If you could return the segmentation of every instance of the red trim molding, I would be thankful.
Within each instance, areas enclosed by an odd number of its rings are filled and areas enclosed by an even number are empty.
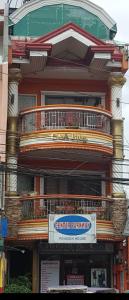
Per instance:
[[[35,50],[42,51],[51,51],[52,47],[52,45],[50,44],[46,44],[36,43],[37,42],[33,43],[35,44],[29,43],[26,44],[26,49],[29,50],[34,50],[37,51]]]
[[[112,44],[108,44],[97,38],[88,32],[87,32],[78,26],[73,23],[69,23],[39,38],[35,39],[30,42],[24,42],[16,40],[13,40],[12,43],[13,53],[13,57],[18,57],[22,56],[23,57],[27,57],[29,53],[30,50],[39,51],[48,51],[50,55],[50,53],[52,49],[52,44],[46,42],[55,37],[67,31],[72,29],[74,31],[78,33],[95,44],[95,46],[92,46],[88,48],[88,50],[87,54],[85,58],[85,65],[89,65],[92,59],[95,52],[100,53],[111,53],[112,57],[115,61],[122,61],[123,54],[122,54],[116,46]],[[22,45],[23,47],[20,46]]]
[[[112,46],[107,44],[108,45],[95,46],[91,46],[91,51],[94,53],[98,52],[101,53],[114,53],[114,50],[115,48],[113,44]]]
[[[60,34],[64,33],[66,31],[71,29],[75,31],[81,35],[95,43],[97,45],[107,45],[106,43],[87,32],[78,26],[73,23],[69,23],[57,29],[52,32],[48,33],[48,34],[33,41],[31,42],[34,43],[43,43],[50,39],[55,37],[59,35]]]

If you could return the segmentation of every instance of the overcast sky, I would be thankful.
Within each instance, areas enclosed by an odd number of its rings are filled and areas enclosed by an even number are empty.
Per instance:
[[[117,26],[117,33],[115,39],[115,40],[129,44],[129,8],[128,10],[129,4],[129,0],[122,0],[124,1],[116,0],[92,0],[92,2],[98,5],[104,9],[112,18],[116,22]],[[125,76],[127,80],[126,83],[123,88],[122,98],[123,104],[123,117],[125,118],[124,125],[124,143],[127,149],[126,149],[124,154],[126,159],[129,159],[129,71],[128,71]],[[17,7],[21,5],[22,0],[12,0],[10,5],[14,8],[17,2]],[[0,8],[2,8],[4,4],[7,0],[0,0]],[[124,168],[124,172],[125,172],[129,173],[129,162],[127,162],[128,166]],[[125,189],[128,193],[128,199],[129,197],[129,187]],[[125,177],[129,178],[129,174],[124,174],[124,178]]]

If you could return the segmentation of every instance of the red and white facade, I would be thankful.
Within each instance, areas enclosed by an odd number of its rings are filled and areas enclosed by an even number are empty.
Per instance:
[[[127,256],[126,247],[123,247],[124,227],[127,215],[126,198],[120,178],[123,171],[122,167],[123,161],[123,125],[121,101],[122,97],[122,88],[125,82],[124,75],[128,68],[125,49],[121,49],[112,40],[108,42],[98,38],[72,22],[70,22],[40,37],[25,37],[11,36],[12,57],[9,69],[8,133],[7,138],[7,166],[14,170],[7,174],[6,186],[7,212],[9,220],[9,235],[7,239],[7,245],[26,248],[25,261],[30,260],[30,271],[32,266],[33,291],[44,291],[45,280],[43,270],[50,262],[59,262],[55,266],[58,284],[68,284],[69,276],[83,276],[83,283],[90,286],[94,285],[92,275],[93,271],[105,271],[105,286],[118,288],[122,292],[128,288]],[[48,243],[48,214],[82,215],[96,213],[96,232],[97,244],[75,245],[52,245]],[[22,19],[23,7],[13,13],[12,20]],[[100,12],[99,16],[108,26],[111,21],[107,15]],[[90,5],[88,1],[80,1],[89,6],[89,11],[97,14],[97,7]],[[31,13],[30,3],[23,6]],[[10,257],[10,266],[14,265],[11,261],[14,257]]]

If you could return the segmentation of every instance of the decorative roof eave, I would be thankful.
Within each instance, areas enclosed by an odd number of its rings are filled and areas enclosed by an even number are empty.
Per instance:
[[[54,31],[31,41],[27,42],[19,40],[13,40],[12,43],[13,53],[13,57],[20,57],[20,56],[24,57],[28,56],[28,54],[30,50],[37,51],[45,51],[49,52],[49,56],[52,49],[52,44],[56,44],[56,38],[63,36],[64,32],[65,34],[69,33],[69,36],[74,37],[72,38],[77,39],[80,43],[82,39],[86,47],[89,47],[89,45],[96,46],[96,48],[99,47],[107,48],[108,47],[107,43],[104,42],[98,39],[78,26],[72,23],[69,23]]]
[[[48,55],[50,56],[52,49],[56,43],[60,43],[58,37],[62,37],[63,39],[63,34],[65,34],[65,39],[67,39],[67,33],[69,33],[68,37],[72,37],[77,40],[81,43],[83,39],[83,42],[88,49],[85,59],[86,66],[87,65],[89,65],[92,59],[96,52],[97,53],[110,54],[112,59],[115,61],[122,61],[123,56],[114,44],[108,44],[95,37],[78,26],[72,23],[68,23],[60,28],[55,30],[52,32],[31,41],[27,42],[18,40],[12,42],[17,44],[16,45],[13,50],[13,57],[19,57],[28,58],[30,54],[30,51],[46,51],[50,54]]]
[[[52,45],[48,43],[49,44],[45,43],[47,44],[42,44],[35,41],[35,43],[31,42],[27,42],[26,44],[26,48],[29,49],[34,49],[35,47],[39,49],[41,49],[43,46],[43,50],[50,50],[52,46]]]
[[[95,55],[95,54],[99,53],[100,54],[108,54],[106,55],[110,54],[111,56],[112,57],[114,53],[114,49],[115,49],[114,45],[112,46],[106,44],[106,45],[97,46],[93,46],[89,47],[86,55],[85,60],[86,65],[90,65],[91,62]]]
[[[18,9],[11,14],[10,17],[10,18],[14,24],[18,23],[21,19],[29,13],[40,8],[44,6],[48,6],[58,4],[66,4],[74,6],[78,6],[90,12],[98,17],[110,30],[114,28],[115,28],[116,23],[109,15],[106,11],[97,5],[87,0],[79,0],[81,1],[75,0],[70,0],[72,1],[66,0],[33,0],[35,1],[31,1],[23,5]],[[116,33],[116,28],[115,31]]]
[[[26,50],[31,51],[29,50],[34,51],[44,51],[51,52],[52,48],[52,45],[50,44],[42,44],[38,43],[34,42],[36,43],[27,43],[26,46]]]
[[[20,58],[18,57],[26,58],[27,56],[25,52],[26,51],[12,51],[12,54],[13,58]]]
[[[93,53],[110,53],[111,55],[112,60],[120,62],[122,61],[123,55],[118,49],[116,49],[115,45],[110,45],[110,44],[108,45],[107,43],[107,46],[96,46],[98,47],[94,46],[90,47],[90,51]]]
[[[112,46],[110,45],[105,44],[107,45],[95,46],[91,46],[91,51],[94,53],[98,52],[101,53],[114,53],[115,48],[113,44]]]
[[[116,61],[117,62],[122,62],[123,56],[123,54],[121,53],[116,53],[115,55],[115,52],[112,56],[112,60]]]
[[[44,36],[37,38],[39,39],[33,40],[32,44],[33,43],[44,43],[48,42],[49,44],[50,40],[51,40],[55,38],[60,35],[69,30],[73,30],[73,32],[77,32],[79,34],[83,37],[89,40],[93,43],[95,44],[93,45],[101,45],[106,46],[107,44],[101,40],[97,38],[91,34],[87,32],[78,26],[72,23],[67,23],[69,24],[66,24],[59,28],[49,33]],[[72,37],[72,32],[71,35]]]
[[[48,44],[44,44],[44,45],[36,43],[34,44],[28,43],[24,45],[25,47],[21,50],[22,49],[18,50],[19,49],[13,50],[13,57],[22,57],[24,58],[29,57],[30,51],[47,51],[49,54],[50,55],[52,49],[52,45]]]
[[[113,54],[114,50],[114,45],[110,44],[108,44],[99,39],[95,37],[91,34],[82,29],[78,26],[72,23],[68,23],[58,29],[57,29],[52,32],[31,41],[27,42],[19,40],[20,41],[13,41],[13,43],[16,43],[15,47],[15,51],[13,48],[13,57],[16,58],[20,57],[25,58],[29,58],[30,56],[30,51],[34,51],[36,56],[36,51],[45,51],[49,52],[49,58],[51,53],[52,48],[52,44],[53,44],[53,48],[56,43],[60,44],[60,41],[69,37],[73,37],[75,39],[80,43],[83,43],[88,50],[86,55],[84,59],[85,59],[85,65],[89,65],[95,53],[102,53]]]

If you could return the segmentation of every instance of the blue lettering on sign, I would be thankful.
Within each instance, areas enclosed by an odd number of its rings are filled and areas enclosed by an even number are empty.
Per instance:
[[[69,215],[61,217],[55,221],[54,226],[54,227],[56,230],[58,232],[65,235],[79,235],[83,234],[87,232],[91,229],[91,224],[90,219],[89,221],[86,217],[75,215]]]

